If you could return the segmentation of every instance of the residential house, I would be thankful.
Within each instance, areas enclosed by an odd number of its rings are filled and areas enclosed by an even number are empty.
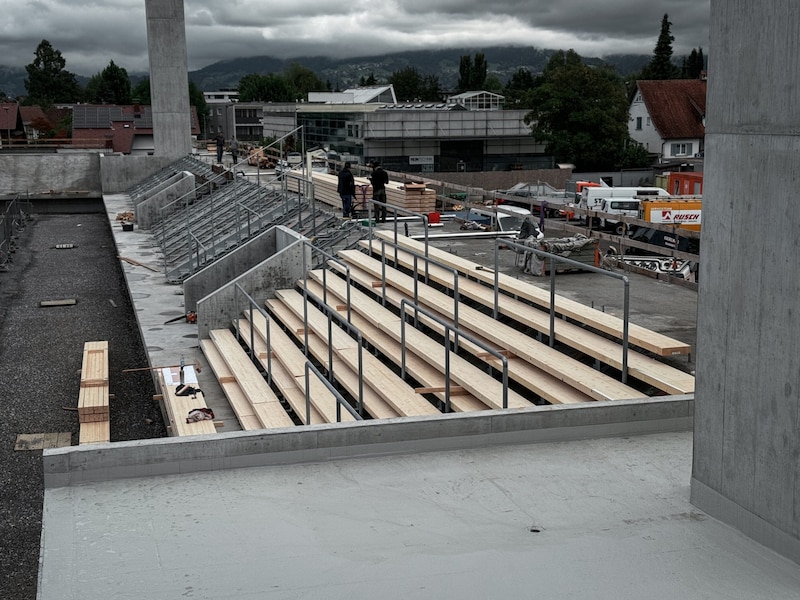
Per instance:
[[[630,107],[629,131],[631,138],[642,145],[662,163],[702,158],[704,151],[706,98],[707,83],[704,78],[694,80],[647,80],[637,81]]]
[[[154,150],[152,113],[150,105],[101,105],[77,104],[72,107],[73,118],[72,147],[103,149],[120,154],[152,154]],[[191,135],[197,136],[200,132],[196,110],[191,106]]]
[[[13,144],[12,140],[19,138],[23,131],[23,122],[18,103],[5,102],[0,104],[0,147],[7,147]]]

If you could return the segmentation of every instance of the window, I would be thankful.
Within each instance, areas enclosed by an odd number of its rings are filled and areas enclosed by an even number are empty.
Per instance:
[[[671,145],[671,156],[683,156],[692,154],[692,143],[675,143]]]
[[[648,115],[648,117],[646,117],[646,124],[649,128],[651,125],[651,119]]]
[[[642,130],[642,117],[636,117],[636,130]]]

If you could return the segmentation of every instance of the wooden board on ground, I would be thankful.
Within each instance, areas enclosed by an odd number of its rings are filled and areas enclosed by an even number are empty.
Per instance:
[[[53,433],[41,433],[17,434],[14,451],[27,451],[72,446],[72,432],[57,432]]]
[[[557,295],[555,304],[557,313],[578,321],[597,330],[621,339],[623,331],[623,321],[617,317]],[[688,355],[691,351],[690,345],[629,322],[629,342],[660,356]],[[494,286],[494,273],[485,267],[429,245],[428,255],[446,265],[456,269],[467,276],[491,286]],[[550,292],[500,272],[498,278],[501,289],[549,310],[550,300]],[[402,236],[397,236],[398,245],[424,254],[424,243]],[[392,232],[376,231],[375,236],[380,239],[395,240]]]

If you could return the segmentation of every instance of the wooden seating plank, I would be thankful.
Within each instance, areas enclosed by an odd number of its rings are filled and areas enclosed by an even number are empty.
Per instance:
[[[628,355],[628,374],[651,385],[664,392],[672,394],[682,394],[693,393],[695,380],[693,376],[653,358],[640,354],[630,347]],[[554,326],[557,340],[594,358],[617,369],[622,369],[622,346],[616,342],[568,321],[556,319]],[[548,335],[550,331],[550,318],[548,313],[502,293],[498,298],[499,312]],[[493,307],[493,296],[485,286],[468,278],[460,277],[458,284],[460,294],[488,307]],[[429,265],[428,275],[431,280],[451,290],[453,289],[453,280],[451,272],[435,265]],[[393,261],[396,254],[399,263],[408,269],[413,269],[413,257],[400,249],[397,253],[386,251]],[[372,249],[378,253],[381,248],[373,243]],[[361,243],[364,247],[370,248],[369,241]],[[425,266],[419,266],[421,272]]]
[[[376,322],[399,321],[398,317],[355,288],[351,290],[351,323],[358,328],[369,342],[398,367],[402,364],[399,344],[375,324]],[[440,371],[417,356],[411,349],[406,349],[406,370],[415,379],[422,384],[429,387],[444,388],[444,376]],[[451,408],[458,412],[468,412],[480,410],[489,410],[488,406],[469,393],[456,396],[451,395]],[[333,294],[341,301],[347,301],[346,282],[337,276],[330,275],[324,279],[329,293]],[[317,270],[309,273],[309,288],[317,297],[322,298],[322,272]],[[444,392],[433,393],[443,403],[446,399]],[[343,309],[340,314],[345,314]]]
[[[337,327],[332,327],[330,340],[328,336],[327,319],[318,309],[309,307],[307,316],[309,325],[319,337],[327,341],[344,363],[357,373],[360,352],[363,381],[369,386],[402,416],[418,416],[440,414],[438,410],[424,398],[415,393],[413,389],[377,358],[365,349],[359,350],[359,342]],[[303,300],[301,294],[295,290],[278,290],[275,295],[285,303],[299,317],[303,315]],[[348,338],[349,342],[341,339]]]
[[[377,419],[399,417],[398,412],[368,386],[363,385],[363,404],[367,413]],[[333,370],[336,381],[344,387],[352,397],[357,399],[359,395],[359,387],[358,374],[352,370],[334,355]],[[271,313],[291,331],[299,331],[303,329],[302,320],[282,302],[276,299],[270,299],[265,303]],[[309,344],[309,350],[316,360],[324,365],[328,365],[328,348],[322,339],[310,332],[308,340]],[[303,335],[298,333],[296,337],[303,343]]]
[[[220,353],[239,384],[243,392],[250,402],[255,412],[261,420],[264,427],[268,429],[294,426],[293,422],[282,406],[279,400],[256,367],[241,347],[231,331],[224,329],[214,329],[209,332],[209,336],[220,351]]]
[[[276,326],[270,327],[270,338],[272,357],[268,362],[266,357],[267,347],[266,343],[267,321],[261,313],[254,313],[255,327],[254,341],[258,355],[265,358],[258,358],[265,369],[271,369],[273,381],[302,422],[306,420],[305,375],[304,367],[299,369],[300,375],[296,375],[296,363],[301,362],[305,366],[305,356],[291,341],[284,331]],[[309,399],[311,423],[336,422],[336,398],[318,379],[314,374],[310,373]],[[248,312],[240,322],[247,338],[250,326]],[[344,409],[341,414],[341,421],[351,421],[356,420]]]
[[[572,404],[593,401],[592,397],[557,379],[537,368],[522,361],[509,360],[508,365],[509,377],[552,404]],[[366,286],[373,276],[350,264],[351,280]],[[411,298],[391,287],[386,290],[387,301],[399,308],[401,299]],[[462,347],[476,355],[485,354],[485,350],[462,339]],[[399,326],[399,317],[390,313],[397,324],[397,329],[393,336],[396,345],[400,341]],[[435,322],[422,318],[425,323],[443,335],[443,328]],[[497,369],[503,368],[499,360],[486,360]],[[333,277],[328,277],[328,289],[336,289],[337,284],[331,281]],[[376,309],[365,306],[364,311],[368,314]],[[358,306],[353,303],[353,292],[351,292],[351,306]],[[342,287],[347,285],[344,281],[340,279]],[[368,304],[376,304],[368,299]],[[381,293],[376,289],[375,294]]]
[[[209,339],[204,339],[199,341],[201,349],[208,363],[215,375],[223,392],[228,400],[243,430],[255,430],[264,428],[251,405],[215,344]]]
[[[502,403],[503,390],[502,383],[456,354],[450,353],[450,370],[451,380],[471,393],[492,408],[503,408]],[[445,349],[442,344],[433,340],[428,336],[412,327],[407,327],[405,331],[406,335],[406,345],[425,361],[443,371],[445,362]],[[513,390],[508,390],[507,399],[508,408],[530,408],[533,404]],[[401,325],[399,319],[392,323],[376,323],[381,329],[390,335],[398,342],[401,338]],[[374,260],[355,250],[355,254],[361,254],[365,260]]]
[[[559,313],[622,340],[623,328],[622,319],[561,296],[556,295],[556,311]],[[660,356],[685,355],[691,353],[691,346],[687,344],[633,323],[629,323],[629,342]],[[428,255],[470,277],[494,287],[494,273],[475,263],[429,245]],[[503,290],[549,310],[550,302],[550,295],[548,291],[514,278],[501,272],[498,276],[498,283]],[[398,235],[397,240],[398,245],[419,252],[424,252],[424,243]],[[380,239],[395,240],[394,236],[391,232],[379,231],[374,235]]]
[[[534,340],[522,332],[496,321],[490,316],[465,305],[461,304],[459,308],[460,323],[469,324],[469,327],[482,332],[483,336],[502,348],[513,351],[516,355],[546,372],[598,400],[609,400],[626,399],[642,397],[642,393],[605,375],[586,365]],[[427,286],[418,286],[418,297],[423,304],[453,319],[453,299]],[[377,276],[381,274],[381,263],[358,250],[345,250],[338,253],[342,258]],[[414,286],[413,280],[410,276],[388,267],[385,271],[386,280],[393,286],[407,294],[413,294]]]
[[[186,423],[187,414],[193,409],[207,407],[202,393],[197,394],[195,398],[191,396],[180,396],[176,394],[177,385],[168,385],[162,369],[158,369],[158,379],[166,415],[168,419],[168,425],[171,435],[176,436],[213,434],[216,430],[212,420],[204,420],[190,423]]]

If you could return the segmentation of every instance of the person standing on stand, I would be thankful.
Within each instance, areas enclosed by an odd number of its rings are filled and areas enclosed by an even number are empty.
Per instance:
[[[372,196],[373,200],[384,204],[375,204],[376,218],[376,222],[385,222],[387,213],[386,201],[387,203],[385,186],[389,181],[388,174],[382,169],[378,161],[372,161],[370,164],[373,169],[372,174],[369,178],[372,185]]]
[[[216,147],[217,163],[222,163],[222,159],[224,150],[225,140],[221,133],[220,133],[215,137]]]
[[[230,143],[230,151],[232,155],[232,161],[234,165],[238,163],[239,144],[238,140],[233,136]]]
[[[353,217],[353,198],[355,194],[355,182],[353,174],[350,170],[351,162],[345,162],[344,166],[338,175],[338,181],[337,190],[342,201],[342,213],[344,218]]]

